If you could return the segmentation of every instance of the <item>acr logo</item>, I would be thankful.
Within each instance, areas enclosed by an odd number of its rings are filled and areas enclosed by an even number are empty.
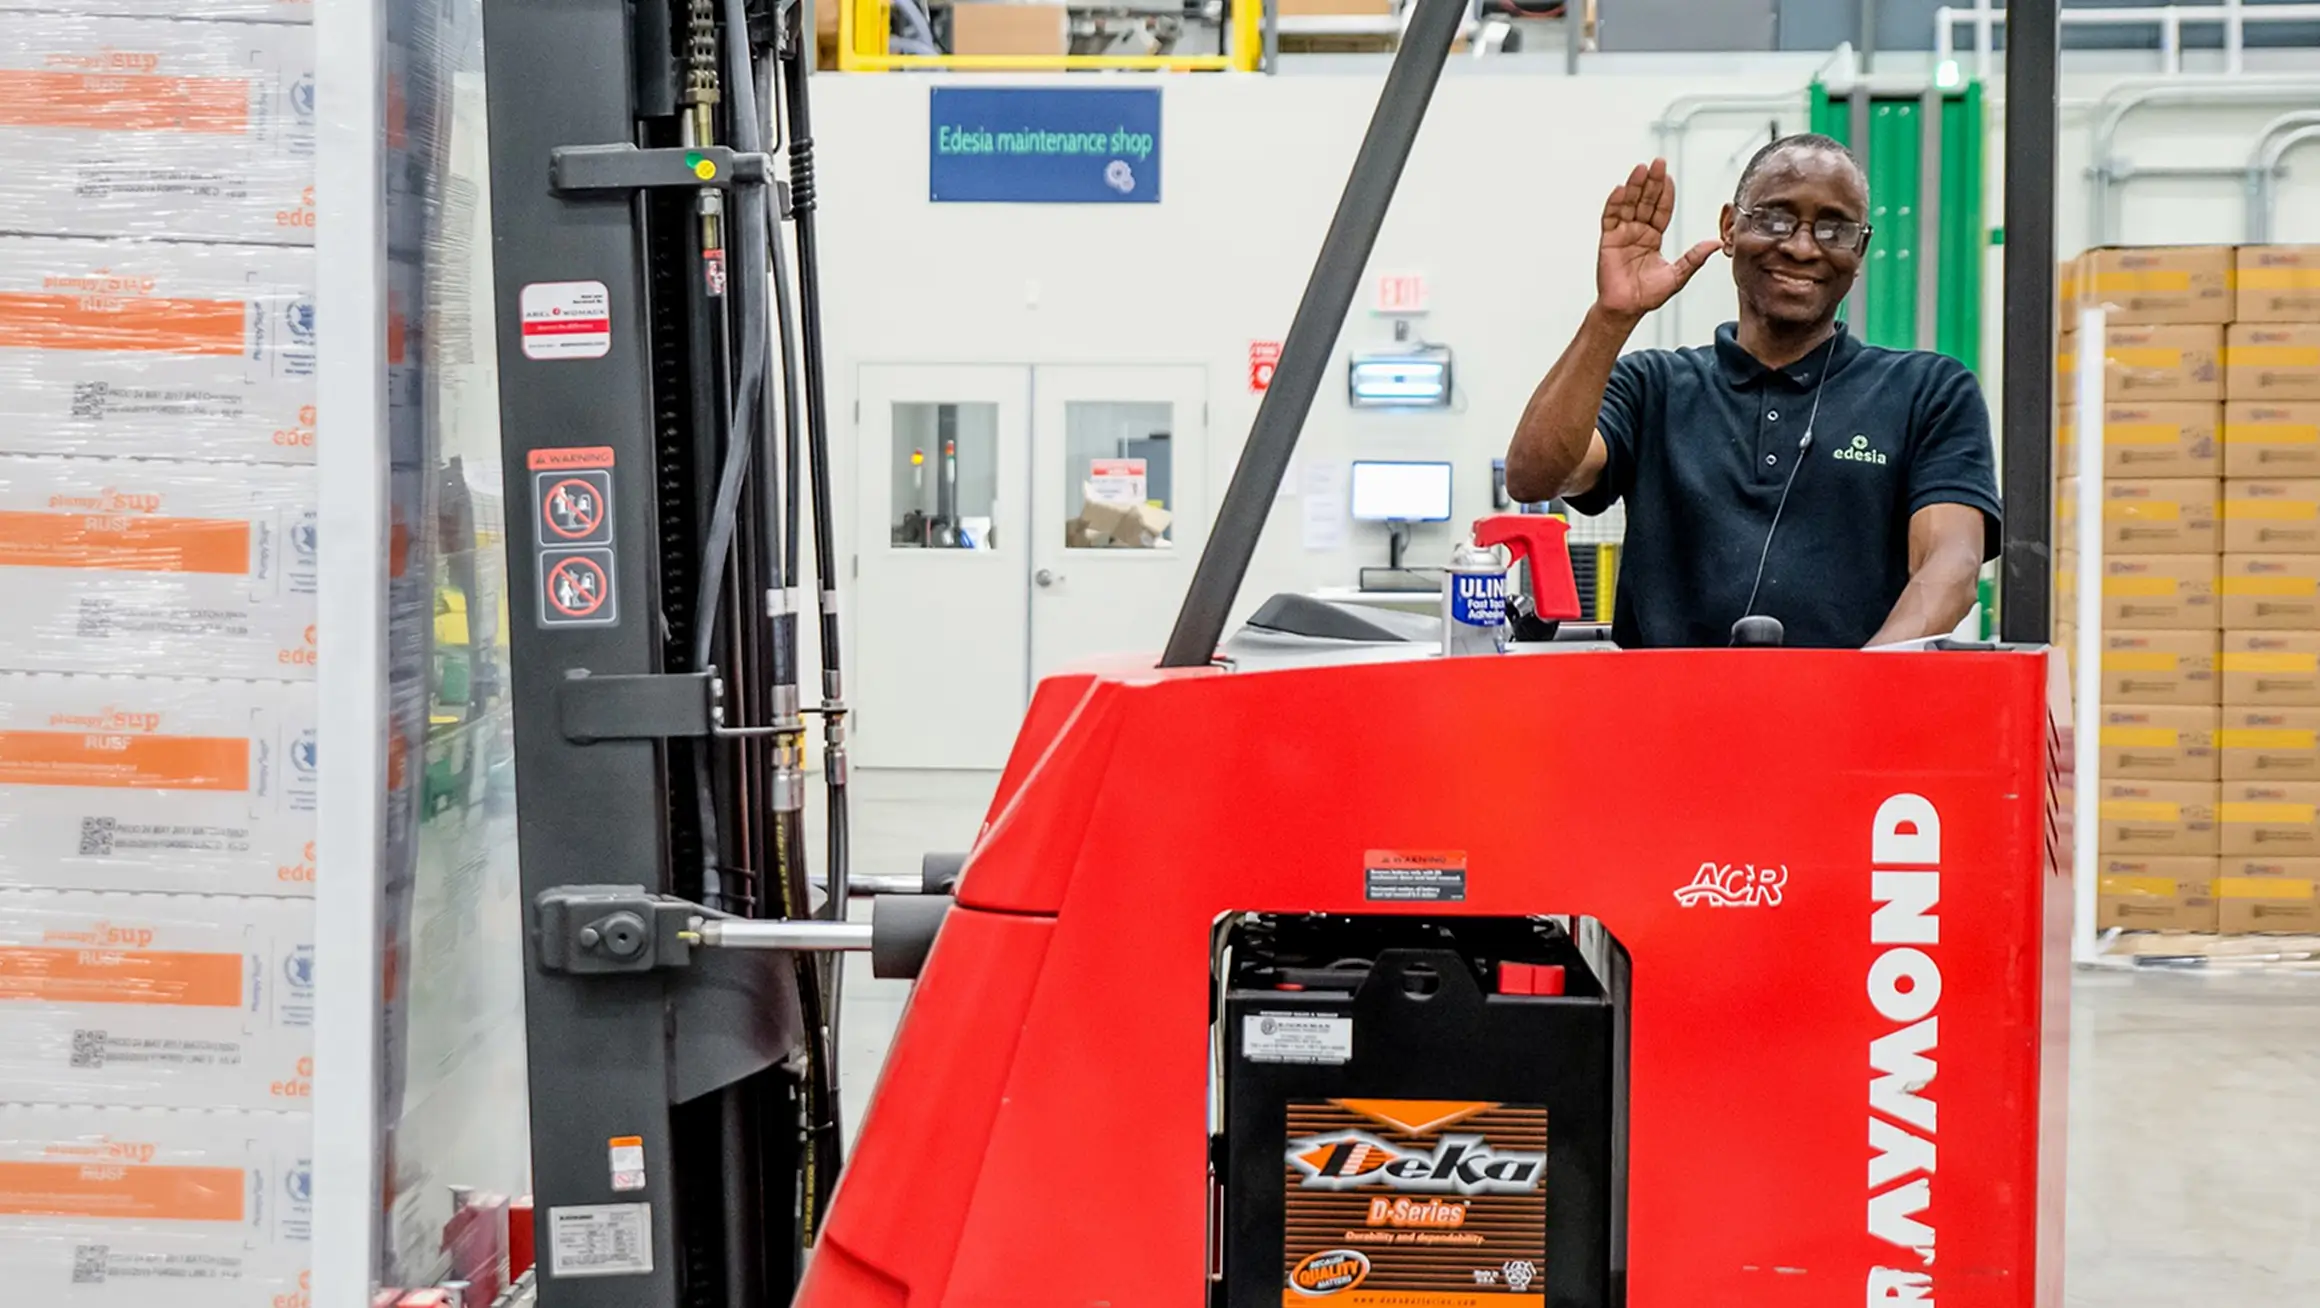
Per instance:
[[[1324,1297],[1355,1288],[1365,1280],[1371,1269],[1370,1261],[1365,1254],[1354,1250],[1330,1250],[1311,1254],[1295,1265],[1288,1274],[1289,1287],[1299,1295],[1307,1297]]]
[[[314,774],[318,764],[318,740],[316,731],[309,730],[302,733],[292,745],[290,752],[294,766],[302,774]]]
[[[1350,1190],[1373,1184],[1408,1191],[1463,1194],[1522,1193],[1537,1189],[1543,1184],[1546,1158],[1544,1154],[1493,1150],[1480,1135],[1448,1135],[1429,1152],[1406,1151],[1364,1131],[1349,1131],[1291,1140],[1286,1160],[1304,1174],[1302,1187],[1333,1190]]]
[[[1760,867],[1752,863],[1722,864],[1709,861],[1701,864],[1690,883],[1673,892],[1681,907],[1780,907],[1790,877],[1785,865]]]
[[[1855,434],[1848,446],[1840,446],[1833,451],[1833,457],[1840,460],[1859,462],[1883,466],[1888,463],[1888,456],[1884,453],[1870,448],[1869,438],[1863,434]]]
[[[303,1205],[310,1203],[312,1198],[312,1173],[310,1164],[302,1162],[289,1170],[285,1178],[285,1194],[293,1204]]]

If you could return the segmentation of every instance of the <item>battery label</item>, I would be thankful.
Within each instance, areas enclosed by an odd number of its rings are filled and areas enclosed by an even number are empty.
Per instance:
[[[1545,1308],[1547,1112],[1544,1106],[1470,1101],[1332,1099],[1290,1101],[1284,1180],[1288,1237],[1284,1248],[1282,1302],[1288,1308],[1322,1301],[1337,1308]]]
[[[1467,897],[1467,866],[1464,851],[1371,850],[1365,853],[1365,898],[1371,902],[1463,902]]]
[[[1243,1019],[1242,1054],[1247,1061],[1282,1064],[1341,1065],[1351,1060],[1353,1050],[1353,1024],[1350,1018],[1322,1014],[1269,1012],[1248,1015]]]

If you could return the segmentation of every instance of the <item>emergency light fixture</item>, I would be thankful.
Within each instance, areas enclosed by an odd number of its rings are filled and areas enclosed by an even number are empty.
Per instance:
[[[1448,408],[1452,391],[1452,354],[1446,347],[1423,346],[1412,349],[1354,354],[1349,364],[1349,402],[1355,408]]]

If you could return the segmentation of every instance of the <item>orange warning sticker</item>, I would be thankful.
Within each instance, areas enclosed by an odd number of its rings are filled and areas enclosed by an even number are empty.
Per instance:
[[[28,946],[0,946],[0,1000],[28,1000],[48,1003],[113,1004],[239,1008],[244,994],[244,958],[239,954],[176,952],[135,949]]]
[[[1463,902],[1467,896],[1467,863],[1465,851],[1371,850],[1365,853],[1365,898],[1371,902]]]
[[[245,1172],[237,1168],[156,1166],[103,1160],[63,1162],[0,1162],[0,1214],[100,1218],[112,1221],[142,1220],[240,1222],[244,1219]]]
[[[42,731],[0,731],[0,784],[242,792],[249,789],[249,745],[246,739],[162,736],[100,732]]]
[[[568,447],[536,449],[527,453],[527,467],[533,471],[554,471],[596,469],[607,469],[614,466],[615,452],[612,447]]]
[[[0,511],[0,566],[99,569],[103,570],[241,575],[250,572],[250,525],[241,520],[153,517],[116,513],[72,513]]]

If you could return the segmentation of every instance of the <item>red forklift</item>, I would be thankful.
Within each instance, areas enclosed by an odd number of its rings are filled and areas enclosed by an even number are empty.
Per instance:
[[[611,145],[641,109],[576,112],[561,98],[604,91],[526,76],[560,44],[643,20],[597,0],[504,0],[486,11],[493,84],[526,88],[492,112],[503,297],[577,267],[615,286],[613,348],[681,383],[696,356],[743,363],[691,405],[708,436],[615,449],[572,435],[626,417],[682,434],[635,390],[538,392],[511,361],[503,402],[512,485],[540,467],[600,473],[620,535],[713,561],[705,574],[603,549],[617,610],[663,621],[516,624],[539,1302],[554,1308],[1778,1308],[2060,1308],[2070,894],[2068,679],[2048,648],[2056,3],[2018,0],[2009,13],[2000,638],[1867,651],[1749,648],[1624,652],[1578,621],[1557,522],[1535,517],[1481,528],[1521,538],[1529,601],[1504,652],[1451,658],[1404,622],[1280,596],[1226,639],[1226,622],[1467,3],[1419,0],[1164,655],[1052,677],[1038,687],[982,829],[964,856],[928,858],[925,895],[881,897],[871,926],[847,924],[842,783],[826,878],[808,879],[801,834],[803,718],[844,721],[828,604],[822,701],[800,706],[793,607],[755,616],[747,596],[796,593],[797,520],[759,479],[774,463],[827,497],[812,296],[802,324],[807,456],[771,440],[768,370],[730,342],[764,339],[767,315],[705,302],[679,273],[705,259],[701,179],[722,173],[737,297],[789,275],[764,250],[801,197],[774,187],[761,133],[710,145],[697,126]],[[917,984],[843,1174],[831,1071],[838,951],[862,949]],[[733,0],[689,12],[727,44],[726,94],[776,85],[751,64],[751,10]],[[699,81],[671,85],[661,122],[726,122],[681,100]],[[780,56],[795,131],[808,132],[795,48]],[[542,583],[542,560],[512,559],[517,590]]]

